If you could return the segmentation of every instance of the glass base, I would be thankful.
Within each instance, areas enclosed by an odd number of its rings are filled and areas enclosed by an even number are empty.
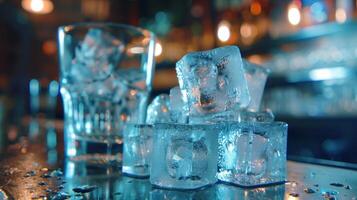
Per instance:
[[[149,176],[149,166],[147,165],[131,166],[127,166],[123,165],[122,170],[123,173],[129,176],[135,177],[138,178],[148,178]]]

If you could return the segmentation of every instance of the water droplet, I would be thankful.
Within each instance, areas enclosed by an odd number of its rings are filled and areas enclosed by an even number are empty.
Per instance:
[[[349,185],[347,185],[346,184],[345,189],[350,190],[353,188]]]
[[[82,185],[84,186],[79,186],[75,188],[71,189],[75,192],[78,193],[86,193],[91,192],[97,188],[97,186]]]
[[[62,192],[58,192],[50,199],[53,200],[63,200],[67,199],[71,197],[68,193],[64,192],[60,191]]]
[[[48,171],[48,168],[45,168],[45,167],[41,169],[41,171],[46,172]]]
[[[314,193],[316,193],[314,192],[316,191],[311,188],[306,188],[305,187],[304,192],[309,194]]]
[[[41,181],[43,182],[39,182],[38,185],[42,186],[46,186],[47,184],[48,183]]]
[[[297,193],[290,193],[289,195],[293,197],[299,197],[299,194]]]
[[[335,195],[339,194],[338,193],[337,191],[329,190],[325,190],[321,192],[321,193],[325,199],[330,200],[334,200],[336,199]]]
[[[340,187],[344,187],[344,184],[338,183],[330,183],[331,186]]]
[[[53,177],[59,177],[63,176],[63,171],[62,173],[61,169],[57,169],[57,170],[52,171],[50,175]]]
[[[23,176],[26,177],[31,177],[36,175],[36,172],[32,170],[32,171],[25,172],[27,173]]]
[[[40,176],[43,178],[50,178],[52,176],[50,174],[46,173]]]
[[[63,185],[59,185],[57,188],[60,190],[64,189],[64,186]]]

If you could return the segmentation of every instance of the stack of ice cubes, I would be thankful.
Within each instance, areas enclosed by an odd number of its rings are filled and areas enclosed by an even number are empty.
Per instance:
[[[268,75],[270,70],[251,63],[242,58],[238,46],[228,46],[206,51],[187,53],[176,65],[179,87],[175,87],[170,90],[170,95],[160,95],[154,99],[147,112],[147,123],[185,123],[195,126],[206,124],[221,124],[218,142],[219,149],[209,149],[209,151],[218,151],[217,165],[218,169],[217,177],[222,181],[244,186],[256,186],[276,183],[285,181],[286,142],[287,128],[286,123],[274,122],[274,114],[270,111],[261,111],[260,105]],[[195,166],[178,166],[172,165],[177,170],[191,169]],[[174,150],[184,148],[180,143],[172,144],[174,146],[182,146],[182,148],[172,148],[169,154],[175,154]],[[188,152],[200,156],[194,145]],[[190,173],[186,170],[178,174]],[[199,149],[208,149],[202,147],[202,143]],[[168,173],[174,169],[167,169]]]

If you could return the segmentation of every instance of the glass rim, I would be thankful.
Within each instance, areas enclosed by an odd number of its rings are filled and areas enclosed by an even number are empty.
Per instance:
[[[215,127],[215,126],[219,127],[229,125],[235,125],[240,126],[238,125],[245,126],[251,126],[255,124],[257,124],[264,127],[264,126],[283,127],[288,127],[288,125],[286,122],[278,121],[269,122],[249,121],[244,121],[240,122],[236,121],[223,121],[214,123],[198,124],[187,124],[170,122],[164,123],[159,123],[151,124],[155,127],[156,126],[160,127],[171,126],[190,127],[198,126],[205,127]]]
[[[157,37],[154,35],[156,34],[151,31],[150,30],[135,26],[127,24],[110,22],[78,22],[74,23],[71,23],[59,26],[58,29],[58,31],[62,31],[65,33],[67,33],[77,27],[86,27],[90,28],[91,26],[104,27],[123,28],[128,29],[132,31],[135,31],[142,34],[143,36],[148,37]]]

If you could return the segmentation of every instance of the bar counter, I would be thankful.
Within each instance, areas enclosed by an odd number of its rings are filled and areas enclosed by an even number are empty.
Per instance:
[[[297,199],[357,199],[357,170],[349,169],[321,164],[314,164],[292,161],[287,162],[288,171],[287,182],[283,184],[266,187],[254,188],[242,188],[221,183],[202,189],[193,191],[184,191],[164,190],[152,187],[148,179],[137,179],[122,175],[118,169],[104,169],[89,167],[79,163],[68,162],[63,157],[63,126],[61,121],[33,120],[25,120],[26,126],[21,126],[13,134],[10,142],[3,143],[2,151],[0,155],[0,200],[7,199],[67,199],[57,194],[62,191],[69,195],[68,199],[286,199],[290,200]],[[33,123],[37,123],[39,129],[32,130]]]

